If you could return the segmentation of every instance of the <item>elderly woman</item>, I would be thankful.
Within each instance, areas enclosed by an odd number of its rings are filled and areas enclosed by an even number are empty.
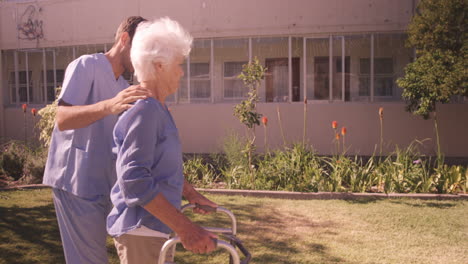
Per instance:
[[[176,126],[164,100],[178,89],[180,78],[184,75],[181,65],[191,49],[192,38],[178,23],[166,17],[155,21],[143,22],[137,27],[130,53],[136,75],[141,85],[152,93],[152,97],[144,100],[140,100],[120,117],[114,129],[117,181],[111,192],[111,197],[114,207],[107,219],[108,233],[113,237],[121,263],[157,263],[160,249],[172,231],[178,233],[185,248],[196,253],[207,253],[215,249],[214,235],[193,223],[179,211],[182,195],[190,202],[214,207],[218,206],[200,194],[184,179],[181,146]],[[198,213],[208,213],[200,209]]]

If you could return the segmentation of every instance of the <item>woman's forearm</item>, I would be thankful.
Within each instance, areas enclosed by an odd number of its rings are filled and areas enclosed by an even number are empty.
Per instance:
[[[177,233],[181,235],[186,233],[194,225],[187,217],[176,208],[166,199],[162,193],[159,193],[156,197],[147,204],[143,206],[143,208],[159,219]]]

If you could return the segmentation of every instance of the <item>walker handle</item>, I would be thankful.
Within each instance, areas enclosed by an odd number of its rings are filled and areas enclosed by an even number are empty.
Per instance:
[[[195,204],[195,208],[201,209],[208,212],[217,212],[217,207],[212,207],[208,205],[201,205],[197,203]]]
[[[197,207],[206,211],[221,213],[228,215],[231,220],[231,230],[225,229],[220,229],[208,227],[203,227],[211,232],[222,233],[229,233],[233,235],[236,235],[237,231],[237,223],[235,215],[229,210],[223,207],[212,207],[203,205],[195,204],[187,204],[183,206],[182,206],[180,211],[183,212],[191,208],[195,208]]]
[[[176,236],[176,237],[172,238],[165,242],[161,250],[159,258],[158,264],[168,264],[165,261],[168,249],[177,244],[177,243],[181,243],[180,237]],[[222,248],[226,249],[230,254],[233,260],[233,264],[241,264],[239,255],[234,247],[225,241],[216,239],[213,240],[216,240],[216,246]]]

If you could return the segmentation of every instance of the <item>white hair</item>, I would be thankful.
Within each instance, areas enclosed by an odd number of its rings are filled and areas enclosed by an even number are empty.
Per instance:
[[[156,75],[154,64],[156,62],[164,64],[170,64],[179,56],[187,57],[190,52],[193,39],[189,33],[181,27],[179,23],[166,17],[154,20],[142,22],[138,25],[133,40],[130,55],[133,66],[135,70],[135,74],[140,82],[154,79]]]

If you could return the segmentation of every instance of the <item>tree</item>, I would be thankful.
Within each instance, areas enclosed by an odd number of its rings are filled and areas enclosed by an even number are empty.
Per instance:
[[[416,60],[405,67],[405,76],[396,82],[404,89],[402,96],[407,100],[406,110],[422,116],[426,119],[433,113],[437,144],[437,160],[439,169],[443,164],[443,157],[440,146],[440,141],[436,110],[436,103],[448,103],[454,95],[468,96],[467,74],[468,62],[468,42],[466,29],[467,21],[468,2],[464,0],[421,0],[418,5],[418,9],[408,28],[408,46],[415,48],[416,52]]]
[[[428,119],[431,112],[436,112],[436,103],[448,103],[454,95],[468,96],[467,74],[468,62],[468,43],[466,27],[467,23],[468,0],[420,0],[418,9],[408,28],[408,46],[416,49],[416,60],[405,67],[405,76],[397,81],[398,85],[404,89],[402,96],[407,102],[406,110],[416,114]]]
[[[254,188],[254,177],[252,165],[252,156],[255,149],[255,126],[260,125],[261,114],[257,112],[256,105],[259,100],[258,93],[258,89],[267,69],[262,66],[257,58],[254,58],[254,60],[244,65],[241,74],[237,77],[241,79],[249,90],[247,98],[235,106],[234,110],[234,114],[239,120],[243,124],[247,127],[247,135],[248,141],[244,151],[247,155],[249,164],[248,164],[251,175],[252,185]]]

